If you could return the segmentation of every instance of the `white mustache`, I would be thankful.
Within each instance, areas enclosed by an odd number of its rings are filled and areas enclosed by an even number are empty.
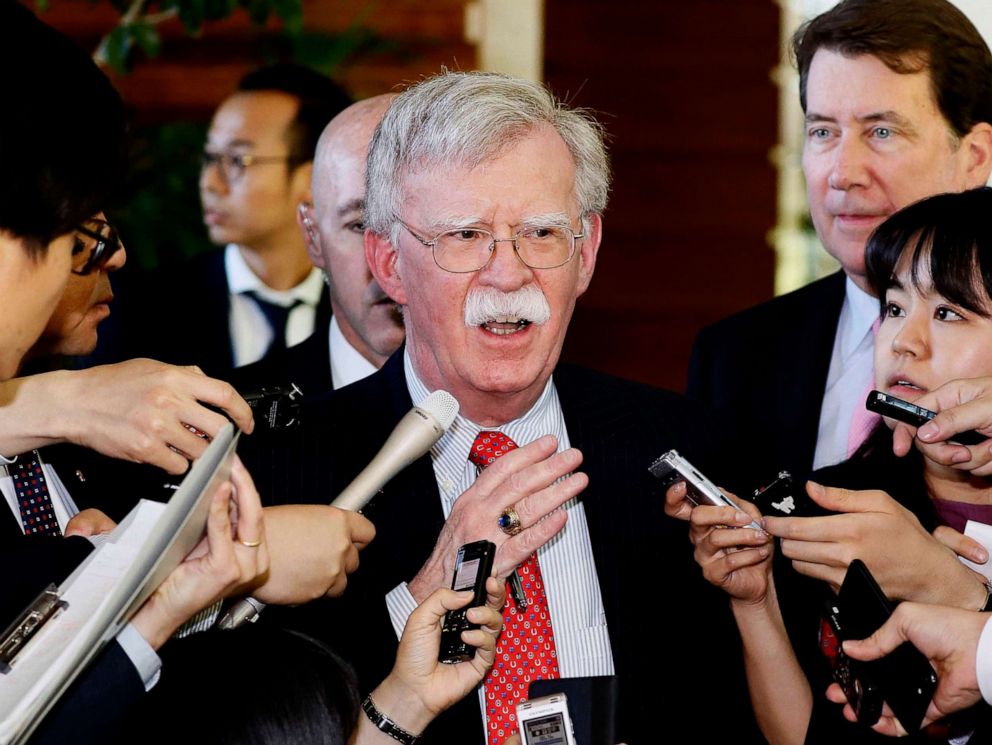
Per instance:
[[[464,314],[466,327],[475,327],[490,321],[523,320],[539,325],[547,322],[551,316],[551,308],[542,291],[536,285],[527,285],[515,291],[506,293],[491,287],[477,287],[470,290],[466,298]]]

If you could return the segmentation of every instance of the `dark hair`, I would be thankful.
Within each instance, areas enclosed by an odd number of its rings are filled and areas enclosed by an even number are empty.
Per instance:
[[[807,106],[807,85],[810,66],[816,52],[823,48],[848,56],[870,55],[878,58],[890,69],[901,75],[929,70],[931,84],[938,108],[958,137],[966,135],[980,122],[992,122],[992,54],[979,32],[963,13],[947,0],[844,0],[832,9],[816,17],[799,28],[792,38],[793,53],[800,73],[800,99],[804,113]]]
[[[124,111],[121,99],[106,76],[96,66],[89,55],[64,36],[39,21],[32,12],[18,2],[0,1],[0,91],[5,102],[0,120],[0,229],[20,239],[30,255],[42,256],[51,242],[103,208],[123,173],[125,145]]]
[[[327,124],[339,113],[353,103],[350,96],[331,79],[309,68],[290,63],[280,63],[255,70],[242,78],[236,89],[241,92],[274,91],[290,94],[299,100],[299,109],[287,132],[292,166],[299,165],[313,160],[319,138]]]
[[[162,649],[163,673],[159,683],[131,715],[122,732],[132,734],[140,726],[142,743],[208,743],[212,745],[347,745],[358,721],[360,700],[353,670],[324,644],[298,632],[280,628],[244,627],[230,631],[212,631],[172,641]],[[153,728],[146,727],[148,721],[156,722]]]
[[[883,310],[885,293],[893,284],[894,274],[901,257],[911,252],[911,280],[914,288],[920,288],[920,267],[925,261],[935,291],[950,301],[984,317],[992,316],[992,222],[992,188],[984,187],[960,193],[937,195],[912,204],[892,215],[873,232],[866,245],[866,266],[869,283],[878,295]]]

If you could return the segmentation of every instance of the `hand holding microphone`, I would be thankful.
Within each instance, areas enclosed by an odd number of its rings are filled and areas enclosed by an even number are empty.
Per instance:
[[[452,423],[458,411],[458,403],[450,393],[440,390],[434,392],[413,408],[402,418],[379,451],[370,462],[332,502],[330,507],[356,512],[365,507],[384,485],[406,467],[427,453]],[[303,602],[311,597],[296,598],[295,594],[300,586],[300,578],[292,579],[292,572],[282,573],[284,562],[278,558],[280,542],[272,536],[278,534],[277,528],[270,535],[270,548],[274,555],[272,575],[284,575],[286,582],[273,582],[273,576],[260,593],[265,599],[286,602]],[[220,621],[220,628],[234,628],[256,619],[265,605],[258,597],[244,599],[234,604]],[[286,556],[298,556],[300,551],[306,551],[307,541],[287,529]],[[273,516],[300,525],[308,521],[293,520],[286,510],[317,510],[326,512],[328,507],[296,505],[280,509],[285,513]],[[361,540],[370,541],[375,529],[362,518],[359,524]],[[346,559],[342,568],[347,572],[357,567],[357,548],[353,562]],[[343,584],[332,588],[332,594],[339,594],[345,588]],[[307,563],[287,558],[290,563],[299,566]],[[304,589],[304,594],[317,596]]]

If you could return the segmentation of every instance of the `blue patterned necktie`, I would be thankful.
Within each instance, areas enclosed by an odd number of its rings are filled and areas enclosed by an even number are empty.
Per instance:
[[[8,466],[8,471],[12,478],[25,535],[42,535],[61,536],[62,534],[55,516],[53,505],[38,453],[34,450],[21,456],[17,462]]]

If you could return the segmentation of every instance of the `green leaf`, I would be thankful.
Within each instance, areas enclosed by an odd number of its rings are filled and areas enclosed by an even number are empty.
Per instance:
[[[207,0],[204,4],[204,16],[206,20],[220,20],[228,17],[233,13],[237,6],[237,0]]]
[[[123,26],[117,26],[107,36],[105,42],[105,48],[107,64],[118,73],[128,73],[129,65],[129,55],[133,40],[129,27]]]
[[[302,34],[304,21],[302,0],[273,0],[273,8],[276,15],[282,20],[286,33],[293,35]]]
[[[264,25],[268,19],[271,9],[271,0],[239,0],[240,5],[246,10],[253,23],[257,25]]]
[[[161,38],[157,30],[152,24],[142,21],[138,21],[131,26],[134,41],[144,52],[149,57],[157,57],[160,51],[161,45]]]
[[[201,28],[205,17],[205,0],[177,0],[176,5],[179,16],[188,34],[198,34]]]

